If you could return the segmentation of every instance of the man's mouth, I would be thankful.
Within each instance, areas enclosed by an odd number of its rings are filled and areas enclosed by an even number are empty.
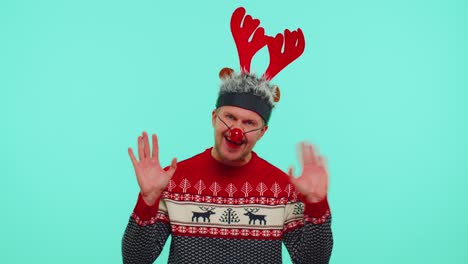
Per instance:
[[[240,146],[245,142],[244,140],[240,142],[236,142],[232,141],[226,136],[223,138],[225,138],[227,142],[233,145]]]

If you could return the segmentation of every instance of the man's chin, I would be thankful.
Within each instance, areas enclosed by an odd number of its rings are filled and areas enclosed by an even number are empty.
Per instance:
[[[230,164],[234,165],[238,163],[244,163],[249,155],[246,152],[246,143],[243,143],[239,145],[235,144],[230,144],[230,142],[224,138],[223,139],[223,140],[219,145],[215,146],[215,151],[217,154],[219,160],[228,164]]]
[[[231,162],[241,162],[245,160],[246,155],[242,152],[241,148],[234,149],[230,149],[226,148],[222,150],[221,151],[221,157],[224,161]]]
[[[224,160],[231,161],[236,161],[240,159],[241,159],[241,153],[239,151],[233,150],[227,150],[227,149],[221,152],[221,156]]]

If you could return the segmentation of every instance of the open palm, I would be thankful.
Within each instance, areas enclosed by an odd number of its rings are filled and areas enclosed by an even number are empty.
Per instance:
[[[319,202],[326,197],[328,190],[328,174],[323,157],[316,154],[312,145],[303,141],[300,145],[300,153],[302,164],[302,174],[298,178],[294,178],[292,166],[288,172],[290,179],[298,192],[304,196],[307,202],[314,203]]]
[[[153,205],[168,184],[176,169],[177,165],[177,161],[175,158],[172,160],[170,168],[166,171],[160,166],[159,155],[158,142],[156,134],[152,135],[153,146],[151,155],[150,152],[150,148],[148,136],[146,132],[142,132],[142,136],[138,136],[138,152],[139,160],[136,159],[132,149],[128,148],[129,155],[134,167],[141,194],[143,198],[148,205]]]

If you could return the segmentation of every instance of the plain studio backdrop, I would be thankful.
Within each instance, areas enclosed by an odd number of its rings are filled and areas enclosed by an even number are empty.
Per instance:
[[[314,142],[328,159],[331,180],[329,198],[333,216],[334,248],[330,263],[468,263],[468,255],[467,134],[467,4],[463,1],[365,1],[259,1],[35,1],[6,1],[0,2],[0,113],[1,117],[0,158],[0,258],[2,263],[121,263],[121,239],[139,191],[127,150],[130,146],[136,149],[136,138],[143,130],[159,134],[161,164],[168,165],[173,155],[183,160],[213,145],[211,116],[218,90],[220,69],[227,66],[239,70],[237,51],[229,29],[230,16],[237,6],[244,6],[248,13],[259,19],[269,35],[301,26],[306,38],[306,52],[272,80],[281,87],[282,97],[273,114],[268,132],[254,149],[259,155],[285,171],[291,163],[299,171],[295,144],[304,139]],[[253,60],[252,69],[261,75],[268,64],[268,53],[265,47]],[[167,246],[157,263],[166,263]],[[291,262],[284,249],[285,264]]]

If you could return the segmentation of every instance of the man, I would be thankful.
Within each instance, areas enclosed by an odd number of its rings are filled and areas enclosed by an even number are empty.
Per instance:
[[[279,101],[279,89],[268,81],[280,70],[270,66],[264,75],[259,78],[248,72],[251,57],[246,60],[239,47],[243,45],[233,29],[246,13],[241,7],[234,12],[231,24],[241,60],[241,73],[237,74],[230,69],[223,69],[220,74],[222,81],[216,107],[212,114],[212,124],[214,131],[214,146],[195,156],[180,162],[173,159],[169,168],[163,169],[159,162],[157,136],[153,134],[151,152],[148,135],[144,132],[138,139],[138,160],[130,147],[129,155],[133,164],[140,189],[138,200],[123,237],[122,248],[124,263],[152,263],[159,255],[169,235],[173,235],[168,263],[281,263],[282,242],[286,246],[294,263],[328,263],[332,251],[331,217],[327,199],[328,177],[323,158],[316,154],[312,145],[302,142],[300,149],[302,160],[302,174],[296,179],[291,168],[287,174],[260,158],[252,149],[267,131],[269,118],[275,103]],[[256,32],[252,41],[257,43],[257,50],[265,45],[273,50],[275,38],[261,37]],[[253,20],[247,16],[244,21],[245,29]],[[291,35],[285,31],[286,42],[291,41]],[[258,25],[248,30],[252,35]]]

